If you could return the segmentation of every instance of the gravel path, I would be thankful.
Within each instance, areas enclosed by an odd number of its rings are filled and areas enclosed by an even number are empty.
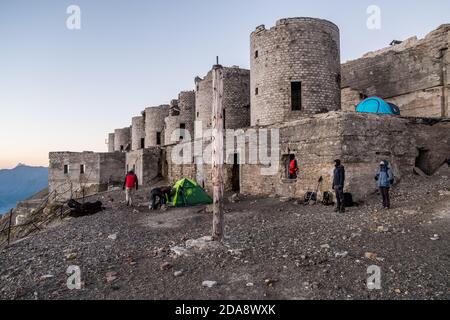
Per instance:
[[[125,207],[120,201],[121,192],[113,192],[100,198],[107,207],[105,211],[90,217],[63,220],[46,230],[0,250],[0,299],[450,299],[450,252],[449,248],[450,226],[450,178],[440,175],[432,178],[412,177],[403,181],[393,191],[393,210],[382,210],[376,194],[362,206],[350,208],[346,214],[333,214],[333,208],[320,205],[304,206],[291,199],[242,197],[237,203],[226,203],[226,238],[224,246],[213,250],[189,250],[187,255],[177,256],[170,249],[175,246],[185,246],[186,240],[199,238],[210,234],[211,216],[203,207],[176,209],[160,212],[149,212],[144,203],[144,195],[148,190],[141,190],[136,203],[142,204],[134,209]],[[368,291],[366,283],[368,277],[367,268],[373,264],[381,268],[381,290]],[[80,266],[82,286],[80,290],[67,289],[67,267]],[[214,281],[212,288],[202,286],[203,281]]]

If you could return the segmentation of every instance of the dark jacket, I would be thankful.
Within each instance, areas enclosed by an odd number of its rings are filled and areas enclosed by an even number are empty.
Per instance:
[[[333,184],[332,188],[337,187],[335,186],[343,188],[345,183],[345,170],[344,166],[340,165],[335,167],[333,175]]]

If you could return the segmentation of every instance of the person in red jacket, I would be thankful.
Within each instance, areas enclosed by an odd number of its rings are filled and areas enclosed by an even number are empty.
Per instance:
[[[134,187],[137,191],[138,189],[138,179],[133,170],[129,171],[125,178],[123,185],[123,190],[126,190],[126,205],[131,207],[132,203],[132,194]]]
[[[295,159],[295,155],[290,155],[289,173],[289,179],[297,179],[299,170],[297,160]]]

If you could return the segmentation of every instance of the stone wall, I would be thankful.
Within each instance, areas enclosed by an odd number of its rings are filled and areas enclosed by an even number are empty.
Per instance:
[[[143,116],[139,116],[137,117],[133,117],[132,120],[131,135],[132,145],[132,149],[133,151],[141,149],[145,147],[145,127],[144,118]],[[144,139],[144,144],[142,144],[142,139]]]
[[[115,148],[114,141],[114,133],[109,133],[108,136],[108,152],[113,152],[115,151],[114,146]]]
[[[64,200],[72,198],[77,198],[107,190],[108,186],[119,184],[123,178],[125,166],[125,153],[115,152],[111,153],[77,152],[51,152],[49,155],[49,193],[56,192],[56,199],[53,193],[53,200]],[[64,172],[64,165],[68,165],[68,173]],[[84,173],[81,172],[81,165],[84,165]]]
[[[329,21],[309,18],[290,18],[277,21],[276,26],[268,30],[263,26],[258,27],[251,35],[251,53],[250,57],[251,67],[251,125],[268,125],[298,119],[303,116],[341,109],[340,92],[341,81],[340,60],[340,37],[338,27]],[[301,109],[293,111],[291,103],[291,82],[301,82]]]
[[[161,176],[162,172],[161,173],[162,160],[161,156],[162,150],[158,147],[151,147],[153,148],[141,149],[136,151],[128,152],[126,156],[126,166],[127,172],[133,168],[138,178],[139,184],[146,186],[151,185],[151,182],[156,178]]]
[[[402,116],[431,117],[438,117],[442,116],[449,117],[449,72],[450,54],[448,49],[450,42],[450,24],[440,26],[429,34],[423,39],[411,38],[401,44],[392,46],[375,52],[369,53],[359,59],[342,64],[342,88],[349,88],[367,96],[378,96],[398,105],[402,112]]]
[[[165,145],[177,143],[180,141],[180,137],[188,141],[193,138],[194,131],[195,111],[195,91],[184,91],[179,93],[178,100],[172,101],[177,104],[171,105],[171,110],[168,117],[165,118],[165,127],[164,131],[165,141]],[[181,131],[181,126],[183,123],[185,129]]]
[[[246,127],[250,126],[250,71],[236,67],[223,67],[223,85],[224,89],[223,104],[225,115],[225,129],[234,129]],[[212,71],[209,71],[203,79],[196,77],[195,116],[195,121],[202,121],[203,130],[210,129],[212,120],[212,100],[213,96],[212,81]]]
[[[126,151],[131,149],[131,127],[127,127],[120,129],[116,129],[114,133],[114,151]]]
[[[164,129],[165,121],[164,123],[165,118],[169,115],[169,111],[170,105],[160,105],[162,106],[146,108],[145,111],[145,147],[147,148],[154,147],[158,146],[157,140],[158,132],[160,135],[160,145],[164,145]]]
[[[260,195],[275,194],[302,198],[307,191],[315,191],[320,176],[324,177],[319,189],[320,196],[324,191],[331,191],[331,183],[334,159],[340,158],[346,168],[346,191],[352,193],[356,201],[364,200],[366,196],[374,192],[376,188],[374,176],[380,161],[385,159],[390,161],[396,176],[397,180],[408,174],[412,174],[419,152],[419,148],[430,150],[428,163],[434,168],[438,168],[450,153],[450,122],[440,122],[432,126],[409,119],[387,116],[341,112],[333,112],[328,114],[320,115],[277,126],[271,127],[280,129],[280,166],[277,174],[269,176],[261,176],[261,165],[241,164],[241,192],[249,194]],[[300,172],[298,180],[294,181],[287,179],[287,160],[289,154],[295,154],[299,164]],[[429,137],[443,140],[437,146],[430,142]]]

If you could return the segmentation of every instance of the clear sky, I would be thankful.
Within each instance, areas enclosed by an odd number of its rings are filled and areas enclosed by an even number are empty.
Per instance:
[[[39,0],[0,0],[0,168],[12,168],[19,162],[34,165],[48,165],[48,151],[107,151],[105,143],[108,132],[130,125],[131,117],[139,114],[145,107],[167,103],[176,97],[179,91],[193,89],[195,76],[204,76],[219,54],[221,65],[249,67],[249,34],[259,25],[273,26],[276,20],[284,17],[309,16],[330,19],[341,28],[341,53],[343,61],[356,58],[367,52],[384,47],[394,39],[402,40],[415,35],[422,37],[443,23],[450,23],[450,0],[409,1],[345,0],[340,1],[264,0],[141,0]],[[70,30],[66,27],[67,7],[74,4],[81,8],[81,30]],[[381,8],[381,30],[370,30],[367,26],[367,9],[372,4]]]

